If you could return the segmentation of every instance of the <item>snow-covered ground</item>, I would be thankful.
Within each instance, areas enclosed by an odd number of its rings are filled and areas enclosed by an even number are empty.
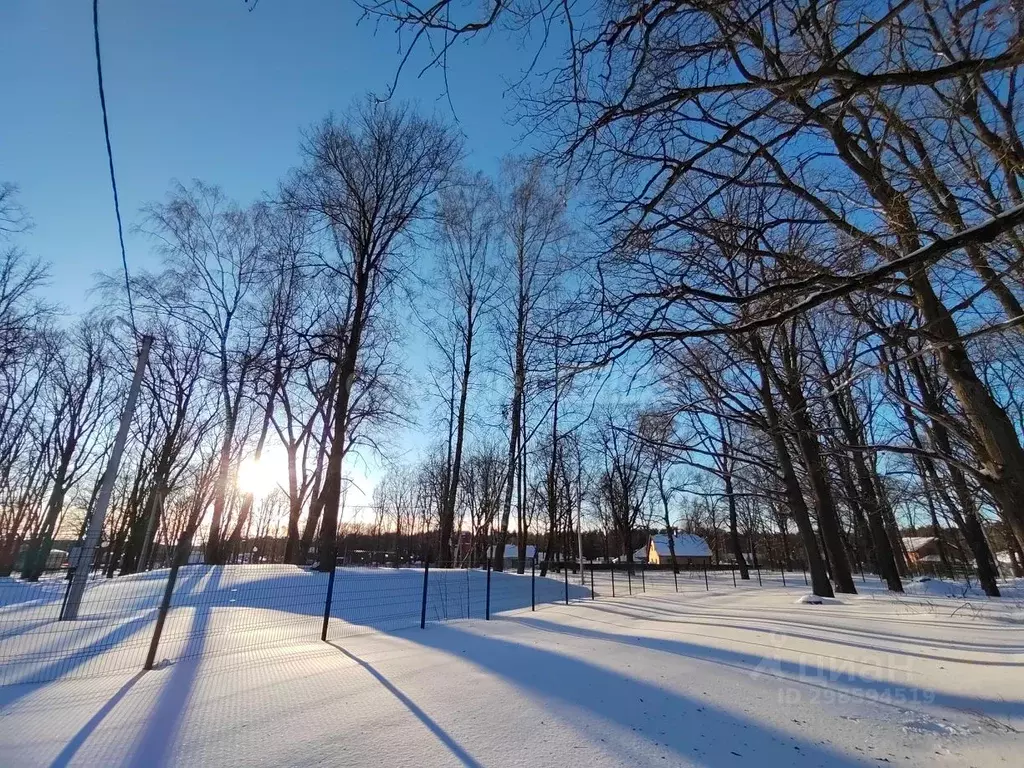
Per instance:
[[[1013,597],[997,601],[922,593],[894,599],[873,587],[829,605],[796,604],[805,586],[731,586],[731,580],[682,584],[677,594],[669,573],[644,580],[645,595],[515,610],[524,577],[496,577],[492,609],[513,608],[489,622],[476,619],[417,627],[390,628],[387,605],[341,607],[356,623],[338,616],[329,645],[318,642],[319,619],[312,607],[279,604],[287,574],[261,580],[260,590],[233,579],[229,569],[201,569],[186,577],[175,630],[162,657],[178,659],[144,675],[133,670],[102,676],[65,675],[54,682],[0,686],[0,761],[4,766],[125,765],[370,765],[465,766],[688,765],[698,766],[1019,765],[1024,739],[1024,602]],[[434,611],[468,612],[456,579],[470,580],[469,614],[483,615],[472,590],[476,573],[439,576]],[[350,591],[372,594],[374,580],[407,576],[369,571],[348,575]],[[543,581],[545,595],[556,600],[565,586],[558,578]],[[289,635],[301,615],[314,631]],[[42,611],[43,605],[8,604],[3,610]],[[233,636],[249,640],[229,653]],[[116,648],[89,657],[94,665]],[[237,588],[235,605],[221,600]],[[254,643],[262,631],[271,635],[265,644]]]
[[[168,577],[166,569],[89,583],[77,621],[58,621],[67,583],[59,578],[31,584],[12,579],[0,579],[0,685],[137,670],[143,665]],[[196,656],[223,655],[254,648],[299,643],[320,637],[328,585],[327,574],[287,565],[191,566],[180,570],[156,659],[173,661]],[[331,608],[330,639],[420,626],[424,580],[421,569],[342,568],[337,573]],[[433,570],[428,574],[425,621],[436,622],[486,616],[487,607],[485,571]],[[576,582],[567,586],[562,578],[537,578],[532,585],[530,574],[491,573],[490,611],[496,613],[565,599],[577,600],[591,594]]]

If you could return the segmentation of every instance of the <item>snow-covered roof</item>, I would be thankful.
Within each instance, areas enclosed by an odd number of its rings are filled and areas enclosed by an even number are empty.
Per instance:
[[[927,546],[936,541],[936,537],[921,536],[923,537],[903,537],[902,541],[905,549],[909,552],[915,552]]]
[[[517,544],[505,544],[503,559],[517,559],[519,556],[519,548]],[[532,559],[536,554],[536,549],[534,545],[526,545],[526,559]],[[493,546],[488,549],[488,555],[489,557],[493,556],[494,548]]]
[[[647,558],[647,547],[643,547],[636,550],[633,557],[634,562],[646,562]]]
[[[707,543],[702,537],[690,534],[675,534],[673,543],[676,557],[711,557],[711,552]],[[670,557],[669,537],[664,534],[659,534],[652,537],[651,542],[659,557]]]

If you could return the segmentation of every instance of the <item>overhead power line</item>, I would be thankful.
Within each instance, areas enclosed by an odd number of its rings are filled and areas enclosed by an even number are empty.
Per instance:
[[[93,0],[93,17],[94,45],[99,97],[102,112],[104,133],[119,241],[124,278],[129,310],[129,314],[133,333],[137,334],[124,237],[122,220],[110,137],[108,116],[105,95],[102,66],[99,30],[98,7],[99,0]]]

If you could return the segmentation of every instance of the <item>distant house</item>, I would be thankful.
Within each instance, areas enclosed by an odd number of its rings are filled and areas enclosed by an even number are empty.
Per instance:
[[[902,542],[907,554],[908,561],[911,565],[929,563],[940,562],[938,543],[938,539],[933,536],[916,536],[914,537],[903,537]]]
[[[677,534],[673,537],[671,550],[668,535],[660,534],[651,537],[646,552],[646,561],[653,565],[671,564],[672,549],[674,549],[676,563],[680,565],[702,565],[710,563],[711,557],[711,551],[706,541],[702,537],[690,534]]]
[[[506,544],[503,553],[504,566],[506,570],[518,567],[519,551],[518,544]],[[529,563],[537,554],[535,545],[526,545],[526,562]],[[494,546],[492,545],[488,550],[488,558],[493,558]]]
[[[62,568],[66,563],[68,556],[68,551],[60,549],[51,549],[48,554],[45,567],[46,570],[57,570]]]

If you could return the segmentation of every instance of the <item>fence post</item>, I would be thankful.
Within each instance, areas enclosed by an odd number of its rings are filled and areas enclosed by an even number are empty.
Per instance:
[[[802,570],[805,583],[805,586],[809,586],[807,575],[806,565],[802,565]]]
[[[169,609],[176,582],[181,559],[176,551],[174,555],[168,579],[160,606],[156,624],[154,630],[144,667],[145,670],[152,670],[162,631]],[[178,548],[183,551],[184,534]]]
[[[735,569],[735,562],[730,562],[730,567],[734,588],[737,587]]]
[[[673,564],[673,574],[675,590],[678,594],[678,566],[675,564]]]
[[[706,591],[710,591],[709,584],[708,575],[707,562],[704,562],[703,566],[704,570],[705,583],[706,587]]]
[[[631,577],[632,576],[631,572],[632,568],[628,563],[626,568],[629,595],[632,596]]]
[[[535,611],[535,586],[536,564],[536,554],[531,560],[531,611]]]
[[[336,576],[336,569],[337,565],[336,558],[332,564],[332,568],[328,576],[328,581],[321,635],[321,642],[327,642],[330,615],[333,601],[333,594]]]
[[[428,586],[429,564],[429,556],[425,561],[424,565],[421,610],[421,618],[420,625],[421,629],[425,628],[425,624],[427,603]]]
[[[592,600],[596,599],[595,595],[594,574],[594,564],[591,560],[591,598]]]
[[[757,573],[758,577],[759,587],[763,586],[759,564],[759,563],[755,558],[755,566]]]
[[[565,588],[565,604],[568,605],[569,604],[568,585],[568,570],[567,563],[563,562],[563,569]]]
[[[485,614],[485,619],[489,621],[490,615],[491,583],[491,558],[489,557],[487,562],[486,585]]]
[[[645,567],[642,563],[640,567],[642,585],[642,589],[643,593],[646,593],[645,578]]]
[[[73,580],[74,574],[76,569],[73,565],[69,570],[68,582],[65,590],[59,615],[59,620],[63,620]]]
[[[786,568],[782,567],[781,572],[783,586],[786,587],[785,573],[785,569]]]

